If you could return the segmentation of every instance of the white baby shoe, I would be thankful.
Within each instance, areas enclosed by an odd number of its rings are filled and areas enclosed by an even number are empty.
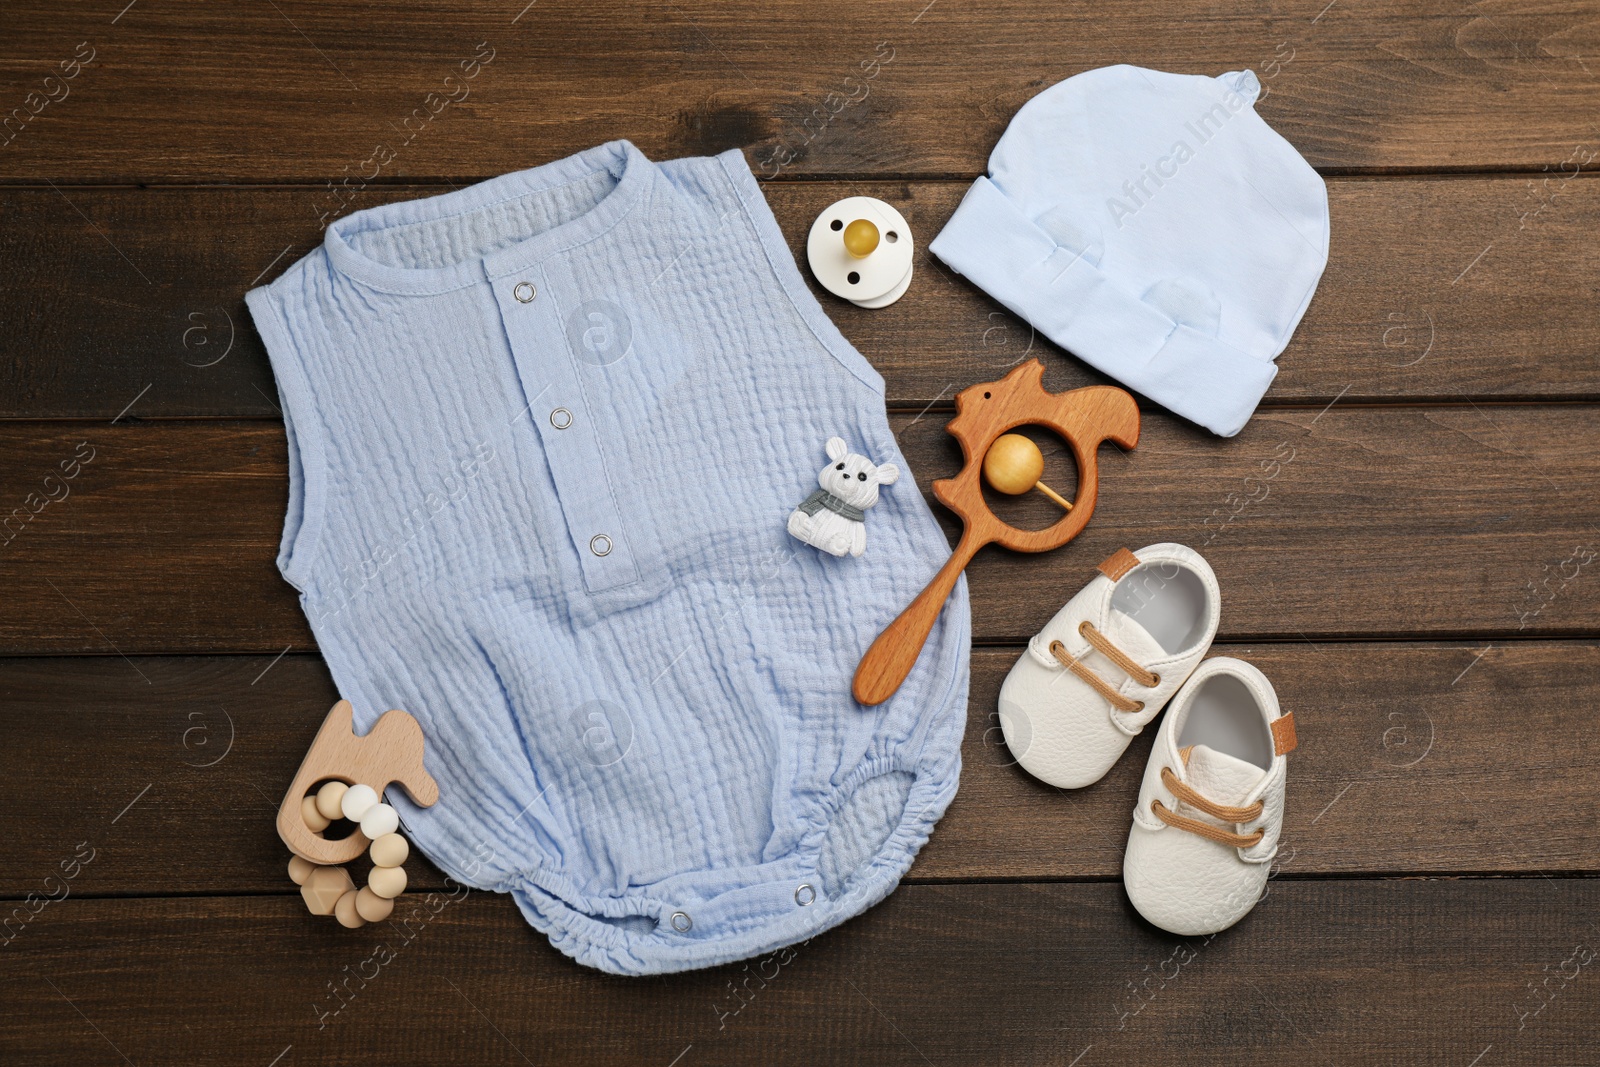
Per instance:
[[[1124,879],[1129,898],[1141,915],[1161,929],[1184,936],[1215,933],[1241,920],[1261,897],[1278,843],[1283,813],[1288,752],[1297,744],[1292,715],[1282,714],[1272,685],[1256,667],[1232,657],[1216,657],[1204,662],[1175,697],[1157,736],[1145,773],[1124,859]]]
[[[1098,566],[1101,573],[1072,598],[1030,643],[1009,674],[999,696],[999,719],[1010,751],[1026,771],[1050,784],[1070,788],[1084,787],[1100,779],[1192,673],[1212,643],[1220,619],[1220,593],[1213,570],[1196,551],[1179,544],[1161,542],[1132,553],[1123,548]]]

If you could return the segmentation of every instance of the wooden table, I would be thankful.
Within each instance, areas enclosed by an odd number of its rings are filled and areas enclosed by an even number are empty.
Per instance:
[[[1278,3],[899,2],[627,5],[608,0],[358,4],[98,2],[12,3],[0,18],[0,346],[0,539],[1,892],[0,1059],[9,1064],[708,1064],[1595,1063],[1600,1032],[1600,792],[1600,359],[1595,233],[1600,231],[1600,4]],[[271,813],[335,693],[290,589],[273,567],[286,493],[285,441],[268,364],[241,297],[316,245],[328,220],[367,206],[439,192],[624,136],[658,159],[743,147],[797,253],[814,212],[844,194],[876,194],[902,209],[925,250],[1019,105],[1059,78],[1118,61],[1207,75],[1250,66],[1264,82],[1259,112],[1328,177],[1334,239],[1328,271],[1261,410],[1239,437],[1220,441],[1150,407],[1138,453],[1107,457],[1102,505],[1080,541],[1044,558],[985,552],[970,570],[977,649],[961,792],[903,886],[877,909],[778,958],[661,979],[623,980],[576,967],[524,924],[507,897],[448,893],[439,872],[413,860],[425,920],[350,932],[308,917],[285,872]],[[1167,937],[1136,918],[1120,888],[1120,856],[1147,736],[1100,785],[1068,795],[1012,767],[994,717],[998,684],[1023,643],[1114,548],[1163,540],[1203,546],[1227,594],[1218,649],[1262,665],[1299,722],[1282,851],[1268,896],[1239,928],[1209,940]],[[1053,390],[1100,380],[921,251],[911,292],[889,310],[864,311],[822,294],[828,313],[887,378],[896,429],[921,486],[959,465],[943,426],[953,391],[1037,353]]]

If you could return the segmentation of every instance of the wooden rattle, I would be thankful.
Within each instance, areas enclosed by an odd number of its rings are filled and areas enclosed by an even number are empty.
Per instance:
[[[1093,514],[1098,489],[1097,448],[1108,439],[1128,450],[1138,445],[1140,419],[1136,403],[1127,392],[1111,386],[1091,386],[1053,395],[1042,387],[1043,364],[1036,358],[1015,368],[999,381],[978,383],[956,394],[957,415],[945,427],[961,443],[965,465],[955,477],[933,482],[934,495],[963,520],[963,534],[950,558],[913,602],[879,636],[859,663],[852,687],[856,700],[871,707],[889,700],[909,674],[957,578],[979,549],[991,542],[1021,552],[1042,552],[1061,546],[1081,532]],[[1055,524],[1040,530],[1021,530],[998,519],[985,503],[979,479],[980,465],[987,470],[991,449],[1008,430],[1028,424],[1039,424],[1057,432],[1071,448],[1079,473],[1078,499],[1074,507],[1054,493],[1047,494],[1069,510]],[[1021,493],[1037,486],[1043,463],[1036,446],[1019,435],[1006,435],[1026,442],[1031,456],[1015,444],[1003,445],[989,478],[1001,492]]]
[[[391,783],[399,783],[420,807],[430,807],[438,800],[438,784],[424,768],[422,730],[413,717],[401,710],[386,711],[364,738],[353,733],[353,708],[346,699],[335,703],[317,734],[278,811],[277,826],[281,838],[293,854],[318,866],[335,866],[357,858],[366,848],[370,837],[362,831],[339,840],[328,840],[317,835],[332,820],[327,811],[341,811],[336,807],[322,808],[322,792],[338,793],[344,816],[349,817],[353,801],[370,794],[374,802]],[[383,815],[370,825],[358,815],[364,831],[370,828],[377,837],[394,831]],[[313,783],[332,779],[313,801],[307,796]],[[328,789],[338,783],[353,787],[347,790]],[[312,825],[312,811],[322,822],[321,826]]]

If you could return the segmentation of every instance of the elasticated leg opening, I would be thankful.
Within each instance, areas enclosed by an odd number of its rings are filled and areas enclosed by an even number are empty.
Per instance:
[[[615,916],[591,915],[589,917],[596,921],[622,930],[626,933],[643,936],[654,933],[657,929],[657,923],[653,918],[643,915]]]
[[[837,898],[846,892],[858,870],[878,853],[900,822],[914,781],[914,776],[908,772],[894,771],[867,780],[859,785],[840,807],[826,832],[819,855],[818,870],[824,893],[830,898]]]
[[[656,933],[659,928],[656,918],[645,914],[610,915],[580,907],[566,897],[534,884],[528,884],[522,891],[531,906],[546,916],[568,912],[598,924],[615,928],[627,934],[646,936]]]

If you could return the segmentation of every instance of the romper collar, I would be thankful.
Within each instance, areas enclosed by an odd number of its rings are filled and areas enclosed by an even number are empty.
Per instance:
[[[594,238],[615,226],[651,188],[656,166],[628,141],[620,139],[539,167],[503,175],[451,193],[363,210],[329,224],[323,246],[337,271],[382,291],[408,295],[430,295],[457,289],[526,268],[554,254]],[[475,256],[438,268],[408,268],[374,260],[355,248],[348,238],[367,231],[425,223],[469,214],[515,198],[571,184],[602,171],[610,172],[618,182],[589,212],[484,256]]]

